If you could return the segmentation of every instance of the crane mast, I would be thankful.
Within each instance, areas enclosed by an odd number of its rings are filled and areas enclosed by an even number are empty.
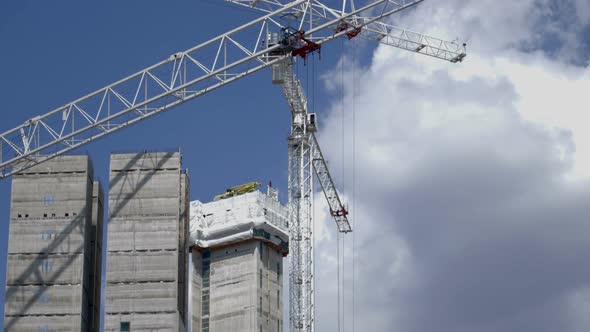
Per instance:
[[[274,65],[273,69],[274,83],[279,84],[290,105],[291,113],[291,131],[288,141],[288,202],[290,245],[290,254],[289,289],[290,299],[289,314],[291,331],[313,331],[314,289],[314,273],[313,208],[313,178],[311,150],[307,138],[310,129],[308,125],[307,104],[300,83],[295,77],[292,70],[293,60],[289,58]]]
[[[327,165],[315,136],[316,126],[315,114],[308,112],[306,98],[300,82],[294,75],[292,58],[287,58],[273,66],[273,83],[280,85],[281,89],[287,100],[291,111],[291,133],[288,140],[288,187],[289,198],[288,209],[289,213],[290,251],[290,322],[291,331],[313,331],[315,322],[314,313],[315,306],[314,299],[314,226],[313,214],[314,194],[314,182],[313,173],[316,174],[338,228],[339,232],[347,233],[352,231],[347,215],[348,213],[341,201],[335,185],[330,175]]]
[[[293,57],[284,59],[272,65],[273,84],[279,84],[291,110],[291,133],[288,140],[289,229],[290,233],[290,308],[290,331],[315,331],[314,243],[314,219],[313,215],[314,193],[314,181],[312,173],[316,174],[339,232],[346,233],[353,231],[347,218],[348,212],[340,198],[316,138],[316,115],[308,112],[306,96],[300,82],[295,76],[293,69],[294,58],[299,56],[305,59],[306,55],[320,49],[311,39],[297,38],[295,33],[285,31],[283,36],[269,36],[269,44],[283,44],[285,48],[270,54],[279,55],[291,51]],[[390,25],[364,17],[353,15],[343,19],[345,4],[341,13],[318,2],[310,2],[311,9],[310,27],[315,23],[322,23],[332,17],[341,18],[337,25],[332,27],[337,33],[344,32],[349,39],[359,36],[387,45],[455,63],[460,62],[466,57],[465,46]],[[257,0],[226,0],[237,4],[253,7],[261,3]],[[310,7],[294,6],[294,16],[304,16]],[[305,46],[287,48],[289,44],[298,39],[303,39]],[[264,11],[272,10],[278,2],[266,1],[267,9],[255,8]],[[320,9],[314,11],[314,6]]]
[[[263,16],[185,51],[175,53],[158,63],[42,115],[35,117],[12,129],[0,134],[0,179],[4,178],[147,119],[267,67],[273,67],[273,83],[280,85],[291,110],[291,131],[288,141],[288,175],[290,251],[290,327],[293,332],[314,331],[314,223],[313,216],[314,172],[325,196],[339,232],[347,233],[352,231],[348,218],[348,212],[340,198],[315,135],[316,129],[315,113],[308,113],[306,96],[293,70],[294,59],[320,50],[323,44],[340,37],[354,38],[359,37],[454,63],[462,61],[466,57],[465,46],[390,25],[381,21],[393,14],[412,7],[425,0],[376,0],[357,8],[352,0],[347,12],[347,0],[342,0],[342,8],[331,8],[320,1],[304,0],[225,0],[261,11]]]

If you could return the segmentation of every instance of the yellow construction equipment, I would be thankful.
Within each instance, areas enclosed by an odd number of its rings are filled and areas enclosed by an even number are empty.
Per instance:
[[[247,193],[252,192],[258,188],[261,184],[257,182],[249,182],[251,183],[247,183],[235,186],[227,189],[225,193],[217,195],[214,198],[215,201],[244,194]]]

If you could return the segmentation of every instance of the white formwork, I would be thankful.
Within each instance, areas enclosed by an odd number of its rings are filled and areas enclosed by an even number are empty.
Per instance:
[[[192,244],[201,248],[207,248],[241,241],[256,237],[256,230],[266,231],[271,235],[267,240],[278,246],[288,243],[288,228],[287,209],[276,199],[259,191],[254,191],[243,195],[206,203],[192,200],[190,210],[190,235]]]

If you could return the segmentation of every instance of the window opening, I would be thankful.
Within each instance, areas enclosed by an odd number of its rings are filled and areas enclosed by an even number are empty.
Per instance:
[[[123,332],[127,332],[131,331],[130,328],[130,322],[120,322],[120,331]]]

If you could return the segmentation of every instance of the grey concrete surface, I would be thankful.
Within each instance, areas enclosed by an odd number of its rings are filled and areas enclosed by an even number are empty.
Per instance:
[[[157,332],[172,331],[176,332],[176,326],[179,324],[173,322],[178,321],[179,317],[173,313],[162,313],[140,314],[134,313],[132,314],[114,314],[116,315],[106,314],[105,331],[119,331],[121,322],[130,322],[131,331],[152,331]]]
[[[7,256],[7,266],[10,267],[7,272],[6,284],[10,286],[15,285],[26,285],[55,284],[81,284],[83,273],[83,253],[73,253],[71,254],[37,255],[24,255],[12,254]],[[35,273],[27,273],[27,270],[32,266],[38,267]]]
[[[177,250],[179,245],[178,232],[178,216],[165,218],[157,216],[143,215],[139,215],[124,217],[115,216],[110,219],[108,225],[108,252],[120,251],[163,250]],[[137,209],[141,214],[143,210]],[[111,204],[116,203],[116,201],[112,201]],[[177,199],[171,201],[179,201]]]
[[[193,267],[191,279],[192,287],[191,301],[192,311],[192,332],[205,331],[208,325],[210,331],[235,331],[239,332],[254,331],[272,332],[283,329],[282,314],[282,254],[264,242],[255,240],[249,240],[240,243],[212,248],[205,251],[193,247],[191,252]]]
[[[176,281],[178,272],[177,263],[178,251],[150,251],[139,254],[136,252],[111,252],[108,257],[107,264],[107,279],[109,283],[131,283],[139,280],[145,282]]]
[[[186,328],[187,296],[187,258],[188,216],[186,212],[188,205],[188,176],[182,172],[180,154],[176,152],[147,152],[135,154],[111,154],[109,197],[109,211],[106,282],[105,299],[105,331],[119,331],[122,322],[129,323],[132,330],[161,331],[182,331]]]
[[[11,219],[9,234],[8,254],[19,254],[66,253],[83,252],[84,248],[84,233],[85,216],[82,214],[78,214],[72,219],[55,219],[51,218],[43,219]]]
[[[27,316],[42,315],[77,315],[84,314],[81,312],[83,292],[81,283],[76,285],[62,285],[40,286],[7,286],[7,292],[14,292],[10,300],[5,303],[5,311],[6,315],[20,315],[25,311]],[[29,305],[30,299],[35,300]]]
[[[107,287],[105,311],[106,314],[123,313],[156,313],[160,312],[169,313],[177,313],[177,286],[176,282],[141,282],[143,283],[119,284],[108,284]]]
[[[65,316],[25,316],[20,318],[12,327],[12,331],[32,332],[47,331],[82,331],[82,318],[78,315],[69,315]]]
[[[51,160],[13,176],[7,264],[7,277],[4,331],[98,331],[98,321],[96,310],[100,305],[100,269],[94,262],[100,262],[102,236],[98,236],[97,225],[102,224],[102,202],[101,193],[93,179],[93,169],[88,156],[63,156]]]

